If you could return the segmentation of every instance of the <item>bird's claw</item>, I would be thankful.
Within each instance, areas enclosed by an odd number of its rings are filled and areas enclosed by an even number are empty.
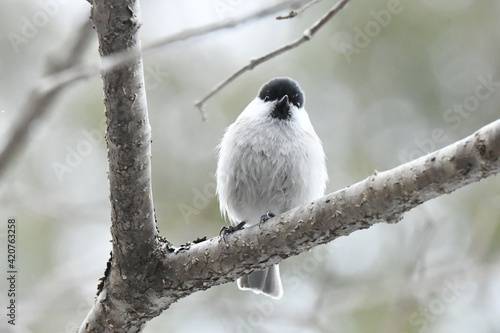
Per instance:
[[[235,232],[243,229],[247,222],[243,221],[238,224],[234,226],[230,225],[231,226],[223,226],[220,231],[219,235],[221,236],[225,243],[227,243],[227,241],[226,236]]]
[[[275,214],[270,211],[267,211],[265,215],[262,215],[260,219],[260,223],[263,223],[270,219],[270,218],[275,217]]]

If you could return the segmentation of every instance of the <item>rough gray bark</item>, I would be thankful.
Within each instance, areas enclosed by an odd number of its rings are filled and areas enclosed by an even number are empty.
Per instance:
[[[413,161],[384,172],[376,172],[366,179],[353,185],[291,210],[267,221],[263,224],[251,226],[226,237],[227,243],[216,237],[172,252],[167,246],[160,247],[155,256],[160,264],[154,265],[149,282],[154,296],[161,296],[154,300],[160,308],[169,306],[171,302],[199,290],[204,290],[216,285],[232,281],[241,276],[277,263],[288,257],[299,254],[314,247],[381,222],[396,223],[401,219],[404,213],[416,207],[424,202],[500,172],[500,119],[464,139],[440,150]]]
[[[443,149],[388,171],[373,174],[365,180],[273,218],[261,225],[252,226],[227,237],[227,243],[217,237],[189,244],[180,248],[174,248],[156,233],[150,181],[150,130],[147,113],[141,59],[138,52],[135,60],[103,76],[106,111],[110,190],[111,194],[113,254],[100,292],[93,307],[80,327],[79,332],[139,332],[150,319],[158,315],[176,301],[195,292],[234,280],[243,275],[277,263],[286,258],[380,222],[396,223],[404,213],[426,201],[500,172],[500,120],[488,125],[472,135]],[[135,0],[94,0],[92,17],[99,39],[101,56],[138,47],[139,10]]]
[[[135,60],[113,71],[103,74],[105,114],[106,122],[106,138],[108,150],[110,196],[112,211],[111,220],[115,259],[127,266],[121,268],[122,274],[128,275],[129,269],[135,272],[135,267],[128,267],[128,262],[133,262],[154,249],[154,241],[156,234],[152,197],[151,179],[151,128],[149,122],[146,101],[145,85],[141,58],[137,56]],[[139,8],[135,6],[135,1],[121,0],[95,1],[92,12],[92,20],[96,29],[100,46],[99,50],[102,56],[128,49],[138,49],[140,45],[137,31],[141,25],[138,20]]]
[[[106,137],[108,152],[111,212],[112,258],[99,300],[88,316],[80,331],[99,332],[137,332],[147,319],[143,314],[150,312],[149,295],[145,292],[150,288],[143,282],[147,275],[143,265],[151,261],[147,259],[156,249],[156,229],[152,197],[151,178],[151,132],[147,111],[145,87],[141,56],[137,55],[135,59],[113,70],[102,75],[104,87],[104,102],[106,110]],[[138,34],[140,16],[138,2],[134,0],[95,0],[92,5],[91,18],[98,36],[100,55],[104,56],[125,50],[140,50],[140,42]]]

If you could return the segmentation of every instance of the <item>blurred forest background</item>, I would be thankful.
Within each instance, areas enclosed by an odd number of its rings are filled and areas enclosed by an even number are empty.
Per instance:
[[[475,0],[353,0],[309,42],[246,73],[207,103],[208,121],[204,123],[192,103],[250,60],[295,39],[335,3],[325,0],[294,19],[279,21],[271,17],[192,40],[177,43],[144,60],[150,118],[153,134],[153,191],[159,231],[177,246],[203,235],[216,236],[223,224],[215,194],[215,149],[226,128],[257,93],[261,84],[276,76],[290,76],[299,82],[306,94],[306,108],[326,151],[330,179],[328,193],[362,180],[376,170],[386,170],[458,140],[498,118],[500,101],[500,2]],[[496,176],[421,205],[396,225],[380,224],[282,262],[285,296],[280,302],[238,290],[234,282],[184,298],[149,323],[144,332],[389,332],[466,332],[485,333],[500,332],[500,177]],[[2,272],[6,272],[6,218],[17,218],[19,275],[17,326],[6,327],[7,280],[0,278],[0,331],[73,333],[88,312],[110,253],[110,215],[101,77],[96,76],[65,89],[50,113],[30,133],[29,146],[19,154],[0,185]],[[90,7],[87,1],[47,0],[1,0],[0,144],[4,144],[32,85],[42,76],[47,59],[66,49],[82,22],[88,18]],[[239,16],[270,5],[272,1],[213,0],[167,1],[142,0],[142,45],[184,29]],[[84,55],[85,61],[98,61],[96,38]],[[20,45],[12,42],[13,33],[21,37],[31,23],[35,27]],[[62,165],[67,167],[64,173],[56,171]]]

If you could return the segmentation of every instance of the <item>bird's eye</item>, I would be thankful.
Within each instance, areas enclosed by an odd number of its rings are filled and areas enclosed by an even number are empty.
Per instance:
[[[265,102],[269,101],[270,97],[269,99],[269,96],[265,96],[264,99]]]

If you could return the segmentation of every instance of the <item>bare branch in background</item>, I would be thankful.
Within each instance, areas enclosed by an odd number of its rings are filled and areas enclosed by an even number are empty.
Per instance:
[[[134,47],[102,57],[100,65],[96,64],[89,64],[81,67],[83,69],[69,69],[67,73],[61,73],[60,76],[64,76],[70,78],[81,75],[82,72],[87,75],[92,75],[100,71],[105,73],[127,62],[135,59],[140,52],[144,56],[152,55],[160,51],[165,47],[180,41],[185,41],[195,37],[199,37],[222,30],[233,28],[240,25],[275,14],[280,11],[293,6],[299,5],[305,2],[304,0],[297,0],[295,1],[285,1],[269,7],[254,12],[239,18],[229,19],[199,27],[185,30],[171,36],[165,37],[140,48]],[[64,80],[56,76],[49,78],[55,82],[64,81]]]
[[[70,68],[63,72],[45,78],[45,85],[53,89],[60,85],[70,81],[77,80],[83,77],[87,77],[101,72],[103,73],[108,72],[121,65],[135,59],[140,52],[144,56],[148,56],[156,53],[160,51],[165,47],[177,42],[182,41],[216,32],[221,30],[233,28],[240,25],[275,14],[280,11],[295,5],[299,5],[305,2],[304,0],[298,1],[285,1],[264,9],[258,10],[245,16],[239,18],[229,19],[199,27],[185,30],[171,36],[166,37],[142,47],[141,49],[134,47],[102,57],[101,64],[85,64],[74,68]]]
[[[305,30],[301,37],[292,42],[281,47],[265,55],[255,59],[252,59],[249,64],[241,68],[229,77],[219,84],[208,94],[201,99],[195,102],[195,106],[200,110],[204,121],[206,118],[206,114],[205,105],[208,100],[223,89],[226,86],[244,73],[251,70],[257,66],[273,58],[299,46],[305,42],[310,40],[318,30],[322,27],[350,1],[348,0],[340,0],[336,5],[331,8],[328,12],[310,27],[309,29]]]
[[[279,20],[292,18],[302,13],[314,5],[322,1],[323,0],[313,0],[311,1],[299,9],[290,11],[287,15],[280,15],[275,18]]]
[[[20,112],[21,115],[13,126],[11,131],[8,136],[5,145],[0,153],[0,178],[4,175],[8,165],[12,160],[16,152],[25,144],[27,135],[33,123],[42,118],[48,111],[50,107],[60,93],[68,84],[86,76],[80,74],[70,81],[65,78],[64,84],[60,84],[53,86],[47,86],[43,80],[33,88],[26,100],[25,104]],[[90,43],[93,32],[90,20],[86,19],[77,32],[76,36],[70,36],[70,40],[74,41],[69,48],[69,52],[62,56],[54,56],[47,61],[47,75],[50,76],[63,72],[69,68],[73,68],[79,62],[84,51]]]
[[[163,47],[179,41],[183,41],[191,38],[205,35],[217,31],[236,27],[236,26],[269,16],[288,8],[307,2],[303,0],[296,1],[285,1],[264,9],[258,10],[243,17],[225,20],[200,27],[186,30],[172,36],[166,37],[148,45],[149,46],[143,48],[143,55],[148,55],[159,50]]]
[[[19,147],[24,144],[28,130],[36,120],[45,115],[50,105],[62,89],[71,83],[93,76],[100,72],[105,73],[110,71],[117,67],[133,60],[141,53],[145,55],[153,54],[176,42],[187,40],[191,38],[198,37],[221,30],[232,28],[251,21],[273,15],[282,10],[305,3],[304,0],[299,1],[285,1],[261,10],[256,11],[240,18],[230,19],[196,28],[186,30],[168,37],[159,40],[142,48],[133,47],[102,57],[100,63],[78,64],[82,53],[79,44],[88,43],[92,31],[90,21],[86,21],[80,32],[70,53],[65,61],[51,71],[36,84],[29,96],[25,105],[21,111],[21,115],[17,124],[15,124],[5,147],[0,154],[0,179],[8,164]],[[53,60],[48,63],[54,64]]]

